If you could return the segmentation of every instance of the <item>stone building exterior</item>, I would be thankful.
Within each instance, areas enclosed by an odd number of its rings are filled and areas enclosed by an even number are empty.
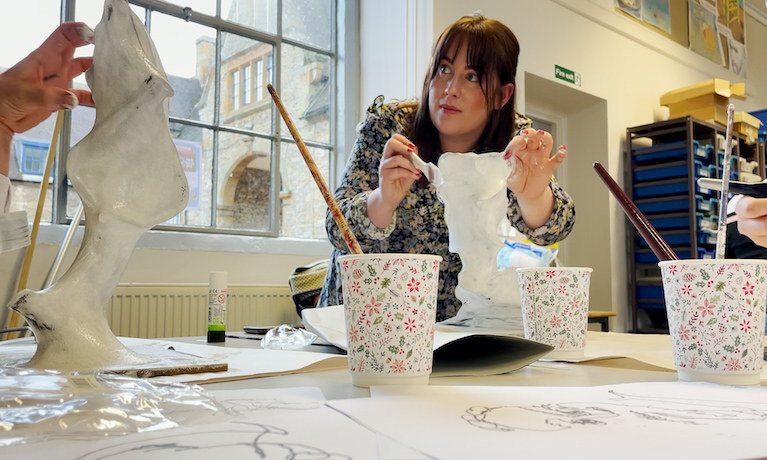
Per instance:
[[[269,83],[275,83],[277,65],[281,66],[279,88],[280,95],[303,140],[330,145],[332,81],[331,68],[333,64],[329,56],[284,43],[279,57],[272,45],[229,33],[222,33],[219,108],[215,104],[215,38],[199,37],[196,43],[196,75],[192,78],[168,77],[175,94],[170,100],[171,117],[212,123],[218,108],[220,125],[216,162],[214,130],[183,123],[170,123],[170,129],[189,177],[191,194],[189,207],[169,223],[189,226],[261,232],[269,230],[270,209],[271,187],[279,187],[280,236],[325,239],[324,220],[327,207],[301,155],[292,141],[276,143],[267,138],[245,134],[250,131],[269,136],[273,134],[273,123],[281,123],[281,136],[291,138],[265,87]],[[291,38],[319,48],[330,47],[330,1],[283,0],[283,29]],[[53,117],[34,129],[15,138],[11,172],[13,183],[13,210],[26,209],[31,221],[36,207],[40,178],[22,173],[22,164],[28,156],[30,143],[49,144],[54,121]],[[257,11],[272,11],[274,0],[235,0],[226,19],[262,30],[269,30],[268,21]],[[74,145],[90,131],[95,117],[95,109],[79,107],[72,112],[72,132],[70,145]],[[330,149],[309,147],[312,157],[327,181]],[[72,215],[80,200],[70,185],[68,193],[68,215]],[[50,188],[42,221],[50,221]],[[277,164],[275,155],[279,155],[279,173],[272,184],[272,170]],[[214,173],[216,178],[216,203],[212,202]],[[215,209],[215,222],[211,222],[211,209]]]

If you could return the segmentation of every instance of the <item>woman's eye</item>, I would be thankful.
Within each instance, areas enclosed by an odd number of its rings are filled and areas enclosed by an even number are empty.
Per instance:
[[[440,65],[438,69],[438,73],[441,75],[450,73],[450,69],[447,65],[443,64],[441,65]]]
[[[469,73],[466,78],[467,78],[468,81],[473,82],[479,82],[479,78],[477,74],[475,73]]]

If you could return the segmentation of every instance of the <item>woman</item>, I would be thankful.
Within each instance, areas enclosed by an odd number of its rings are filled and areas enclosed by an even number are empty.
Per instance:
[[[529,129],[529,120],[516,120],[514,94],[519,45],[513,33],[502,23],[477,15],[462,17],[443,32],[435,46],[419,104],[414,101],[384,103],[380,95],[368,110],[367,118],[358,126],[358,138],[335,196],[364,253],[428,253],[442,256],[437,314],[438,321],[454,316],[461,306],[454,293],[461,264],[459,256],[448,251],[448,229],[444,219],[444,207],[437,197],[436,188],[425,179],[409,159],[414,150],[425,160],[435,163],[443,152],[473,152],[505,151],[507,157],[516,156],[517,166],[507,181],[510,199],[508,217],[513,225],[537,244],[546,245],[562,240],[571,231],[574,221],[574,207],[570,198],[552,179],[553,172],[564,159],[567,150],[562,145],[550,159],[553,140],[548,133]],[[326,219],[329,238],[335,247],[322,291],[319,306],[342,304],[341,282],[336,260],[349,250],[329,212]],[[519,128],[526,126],[517,137],[511,138]]]

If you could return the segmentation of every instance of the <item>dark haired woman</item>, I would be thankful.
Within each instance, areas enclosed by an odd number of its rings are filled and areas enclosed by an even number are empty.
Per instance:
[[[530,129],[530,121],[515,114],[514,94],[519,45],[514,35],[503,23],[478,15],[462,17],[444,31],[435,45],[420,101],[385,101],[380,95],[369,108],[366,119],[358,126],[358,135],[335,197],[365,253],[421,253],[442,255],[437,313],[437,322],[455,316],[461,304],[454,294],[461,265],[459,255],[449,252],[448,230],[444,217],[444,206],[438,199],[435,186],[427,182],[410,160],[410,153],[416,150],[423,160],[435,163],[443,152],[506,152],[506,156],[516,156],[516,168],[507,181],[510,199],[508,216],[511,223],[537,245],[547,245],[560,241],[569,234],[574,223],[574,206],[569,196],[553,181],[552,174],[566,156],[566,147],[560,146],[554,156],[550,156],[553,141],[550,134]],[[335,247],[318,306],[339,305],[343,303],[340,274],[336,263],[337,257],[349,251],[344,239],[329,212],[326,219],[329,238]]]

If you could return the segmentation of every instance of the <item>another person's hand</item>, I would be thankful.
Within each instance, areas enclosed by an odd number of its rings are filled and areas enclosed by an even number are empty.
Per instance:
[[[541,130],[524,129],[520,135],[514,137],[505,149],[505,158],[515,157],[515,167],[507,180],[507,186],[518,198],[527,199],[537,199],[549,189],[549,183],[554,172],[566,157],[566,149],[564,145],[560,146],[554,156],[550,157],[553,141],[552,135]]]
[[[767,198],[755,198],[745,196],[739,200],[735,206],[735,210],[737,218],[738,231],[749,238],[760,246],[767,247]]]
[[[405,136],[395,134],[385,145],[381,162],[379,166],[379,186],[384,202],[395,207],[400,203],[412,186],[415,180],[420,178],[421,172],[410,159],[410,155],[417,149]]]
[[[94,105],[91,93],[85,90],[67,90],[69,82],[89,68],[92,64],[92,57],[74,58],[75,48],[93,43],[93,30],[83,23],[70,22],[61,24],[45,41],[41,46],[11,68],[0,75],[0,141],[4,150],[9,147],[13,134],[23,132],[30,129],[49,117],[53,112],[63,109],[71,109],[79,104]],[[8,163],[6,158],[0,160],[0,173],[8,175]]]

